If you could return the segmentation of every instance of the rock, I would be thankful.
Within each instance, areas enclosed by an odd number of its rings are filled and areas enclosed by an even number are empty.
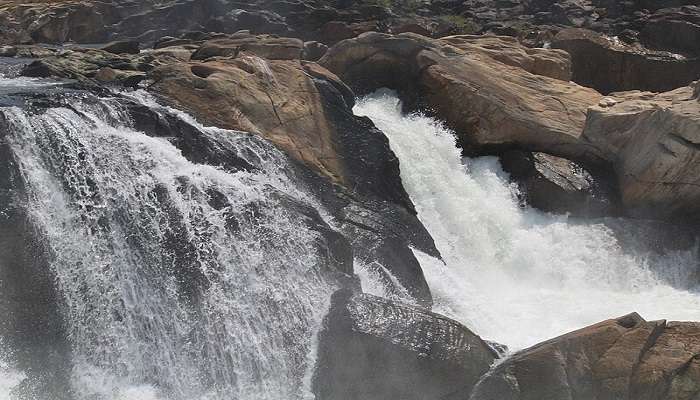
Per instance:
[[[700,324],[659,321],[648,322],[635,313],[620,318],[609,320],[553,339],[517,353],[498,366],[480,381],[469,398],[474,400],[576,399],[597,400],[626,398],[642,400],[662,399],[669,400],[687,400],[700,393],[699,366],[697,361],[700,357]]]
[[[677,8],[666,8],[659,10],[650,16],[641,31],[640,39],[646,44],[651,47],[692,54],[696,57],[700,55],[700,6],[696,1],[694,6],[688,6]]]
[[[566,81],[571,81],[571,62],[569,54],[563,51],[524,47],[514,37],[488,35],[484,36],[466,35],[443,37],[441,41],[445,42],[468,52],[481,52],[498,61],[508,65],[518,67],[533,74],[545,76],[556,79]]]
[[[139,83],[145,79],[146,75],[144,72],[136,71],[123,71],[115,70],[109,67],[103,67],[95,74],[94,78],[98,81],[105,83],[119,84],[119,85],[127,87],[136,87]]]
[[[608,107],[595,106],[591,108],[583,135],[591,144],[601,151],[602,156],[610,160],[616,173],[624,207],[630,214],[642,217],[688,220],[700,217],[700,105],[697,82],[690,86],[659,94],[640,92],[617,93],[613,96],[617,102],[614,106]]]
[[[571,54],[573,66],[573,81],[582,85],[592,87],[604,93],[628,90],[667,91],[686,85],[700,77],[700,58],[688,58],[666,52],[652,51],[639,46],[627,45],[619,41],[586,29],[567,29],[558,33],[552,43],[552,47],[565,50]]]
[[[497,354],[479,337],[457,322],[417,307],[394,303],[384,299],[364,294],[353,295],[345,290],[334,294],[331,310],[324,321],[324,329],[320,334],[318,356],[313,382],[313,389],[318,400],[331,399],[335,400],[440,399],[458,390],[469,390],[490,367]]]
[[[203,60],[214,57],[234,57],[240,52],[245,52],[250,54],[254,54],[260,57],[272,60],[300,60],[304,46],[301,40],[289,38],[282,38],[269,35],[254,36],[244,31],[227,37],[205,41],[192,56],[192,60]]]
[[[262,35],[256,45],[254,35],[241,32],[233,35],[193,33],[181,38],[189,43],[162,47],[135,55],[117,55],[94,49],[76,49],[46,56],[24,69],[25,74],[76,79],[82,85],[101,90],[106,82],[134,87],[145,75],[149,89],[163,101],[189,112],[204,124],[248,132],[268,140],[287,153],[323,200],[345,234],[353,236],[354,257],[368,264],[379,263],[391,273],[416,301],[429,306],[433,301],[423,273],[410,247],[439,258],[439,254],[430,236],[416,217],[413,205],[401,183],[398,164],[385,136],[375,128],[369,119],[356,117],[352,112],[354,94],[337,77],[315,63],[302,62],[299,58],[268,60],[255,53],[276,55],[279,48],[284,58],[286,39]],[[215,56],[203,61],[191,60],[189,56],[214,39],[242,43],[238,52],[227,57]],[[140,124],[161,131],[171,131],[173,126],[134,109],[137,115],[132,118]],[[183,154],[198,162],[190,147],[181,143]],[[206,163],[221,164],[222,160],[206,158]]]
[[[18,51],[16,47],[14,46],[0,46],[0,57],[13,57],[17,55]]]
[[[110,53],[117,54],[139,54],[140,50],[140,46],[139,42],[135,41],[117,41],[107,44],[100,49]]]
[[[615,192],[610,182],[606,182],[604,178],[595,178],[591,173],[581,166],[571,161],[544,153],[531,153],[515,150],[511,150],[501,155],[501,162],[505,171],[519,184],[523,199],[531,206],[544,211],[563,214],[567,213],[579,217],[596,217],[616,214]]]
[[[302,55],[302,59],[308,61],[317,61],[328,51],[328,46],[318,42],[314,41],[304,42],[303,52]]]
[[[532,73],[522,68],[506,64],[491,57],[489,48],[478,50],[478,40],[468,47],[463,43],[468,37],[459,40],[461,48],[451,44],[449,40],[434,40],[413,34],[390,35],[371,33],[338,43],[319,62],[346,82],[350,82],[357,92],[364,93],[380,87],[395,88],[401,93],[409,93],[420,100],[456,131],[461,145],[468,152],[479,152],[516,147],[534,151],[541,151],[591,165],[605,163],[591,147],[581,137],[589,105],[599,102],[602,96],[596,91],[567,82]],[[499,53],[500,58],[516,54],[508,63],[518,65],[526,51]],[[519,47],[514,43],[502,44],[508,48]]]
[[[13,350],[11,354],[3,353],[3,362],[27,373],[26,381],[13,390],[13,394],[44,400],[56,399],[66,400],[70,398],[69,378],[70,364],[70,345],[67,332],[61,317],[59,306],[60,296],[55,284],[56,278],[51,269],[50,260],[51,256],[43,244],[43,240],[26,205],[28,194],[19,162],[10,146],[10,139],[17,128],[8,122],[4,115],[0,115],[0,202],[4,205],[0,220],[0,312],[3,316],[0,331],[4,348]]]

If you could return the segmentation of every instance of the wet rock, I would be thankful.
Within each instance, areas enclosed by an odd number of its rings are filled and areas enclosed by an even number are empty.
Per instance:
[[[615,193],[611,183],[600,177],[596,179],[591,173],[581,166],[571,161],[544,153],[532,153],[514,150],[504,153],[501,157],[501,162],[505,171],[519,184],[523,199],[531,206],[544,211],[563,214],[568,213],[574,216],[595,217],[614,214],[618,211],[616,206]]]
[[[658,321],[648,322],[635,313],[620,318],[609,320],[556,338],[519,352],[498,366],[481,380],[469,398],[473,400],[577,399],[590,399],[595,400],[629,398],[644,400],[659,399],[686,400],[700,392],[700,382],[697,378],[699,370],[697,360],[700,356],[700,324]]]
[[[698,83],[666,93],[630,92],[615,94],[616,103],[612,106],[598,105],[591,108],[584,133],[585,139],[601,151],[604,157],[612,161],[620,189],[622,203],[628,212],[639,217],[687,220],[697,219],[700,215],[700,170],[700,103],[697,90]]]
[[[700,59],[686,57],[665,52],[652,51],[639,46],[630,46],[616,40],[586,29],[569,29],[559,32],[552,42],[552,47],[565,50],[571,54],[573,67],[572,80],[582,85],[592,87],[604,93],[629,90],[667,91],[686,85],[700,77]]]
[[[100,49],[110,53],[117,54],[139,54],[140,50],[140,46],[139,42],[135,41],[116,41],[107,44]]]
[[[16,394],[42,400],[59,399],[66,400],[71,398],[68,373],[70,369],[70,347],[59,311],[59,294],[55,286],[55,277],[51,271],[49,261],[50,257],[26,207],[26,182],[10,146],[10,141],[16,128],[8,123],[4,115],[0,115],[0,203],[4,209],[0,216],[0,312],[3,316],[0,326],[0,336],[3,340],[3,345],[14,350],[12,354],[3,354],[3,360],[19,370],[27,371],[27,380],[16,390]]]
[[[364,294],[355,294],[341,291],[334,295],[331,309],[324,322],[324,329],[320,335],[318,357],[314,378],[313,389],[318,399],[348,400],[421,399],[439,399],[456,391],[469,390],[488,369],[495,359],[496,353],[479,337],[457,322],[417,307],[394,303],[384,299]]]

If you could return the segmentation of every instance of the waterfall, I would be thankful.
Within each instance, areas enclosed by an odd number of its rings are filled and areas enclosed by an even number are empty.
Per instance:
[[[495,158],[462,159],[453,134],[438,121],[419,114],[402,115],[399,101],[393,92],[381,91],[358,102],[354,113],[370,117],[389,138],[391,147],[400,160],[402,180],[416,207],[420,219],[433,236],[445,262],[417,253],[436,301],[436,310],[462,322],[485,338],[519,349],[602,320],[636,311],[648,319],[700,320],[700,291],[698,287],[698,252],[694,249],[659,254],[639,246],[623,245],[604,221],[577,222],[560,215],[546,214],[520,205],[514,187]],[[615,221],[631,230],[636,229],[630,222]]]
[[[324,272],[333,266],[318,249],[319,233],[308,227],[304,210],[320,208],[299,183],[286,175],[287,161],[280,152],[247,134],[197,126],[199,133],[225,149],[233,149],[257,169],[236,171],[189,161],[167,138],[151,137],[137,130],[118,99],[74,96],[39,111],[10,106],[0,108],[8,127],[7,141],[27,189],[27,217],[41,237],[60,298],[59,308],[70,349],[70,388],[75,398],[100,400],[123,399],[299,399],[308,397],[308,374],[313,365],[314,340],[336,285]],[[13,370],[11,356],[0,367],[0,391],[18,390],[23,372]],[[2,87],[22,86],[26,83],[3,80]],[[186,123],[195,124],[191,118],[179,115]]]

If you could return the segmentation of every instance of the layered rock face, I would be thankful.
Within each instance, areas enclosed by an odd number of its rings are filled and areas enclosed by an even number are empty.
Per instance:
[[[499,365],[479,382],[470,397],[463,397],[473,400],[508,400],[543,399],[602,400],[626,398],[644,400],[686,400],[695,398],[700,391],[700,324],[693,323],[657,321],[647,322],[635,313],[621,318],[603,322],[543,343],[518,353]]]
[[[620,41],[586,29],[566,29],[558,33],[552,41],[552,47],[566,50],[572,57],[573,71],[572,80],[582,85],[591,87],[604,93],[616,91],[633,90],[666,91],[680,87],[700,78],[700,58],[660,51],[652,51],[640,46],[632,46]]]
[[[314,390],[319,400],[378,400],[391,398],[412,399],[441,399],[460,391],[469,391],[495,360],[497,354],[482,339],[457,322],[422,309],[407,305],[393,303],[388,300],[364,294],[357,295],[347,292],[339,292],[334,296],[333,305],[324,323],[325,328],[320,337],[318,361],[314,379]]]

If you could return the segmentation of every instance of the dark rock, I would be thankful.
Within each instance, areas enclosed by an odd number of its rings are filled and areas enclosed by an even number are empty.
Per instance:
[[[60,296],[54,283],[55,279],[50,267],[50,256],[26,208],[26,185],[17,160],[9,144],[17,128],[8,123],[4,115],[0,115],[0,202],[3,206],[3,211],[0,215],[0,313],[3,317],[0,323],[0,336],[3,340],[3,346],[14,350],[8,361],[13,367],[27,372],[27,378],[17,394],[41,400],[59,399],[66,400],[71,398],[68,372],[70,368],[70,346],[59,310]]]
[[[509,173],[514,180],[519,183],[523,199],[531,206],[547,212],[562,213],[568,213],[574,216],[595,217],[615,214],[617,211],[612,184],[601,179],[595,179],[591,173],[581,166],[568,160],[543,153],[534,153],[514,150],[504,153],[501,157],[501,162],[505,171]]]
[[[327,52],[328,48],[325,44],[314,41],[306,42],[304,44],[302,59],[308,61],[318,61]]]
[[[140,50],[140,46],[139,42],[135,41],[116,41],[108,44],[102,47],[101,49],[110,53],[117,54],[139,54]]]
[[[353,295],[345,290],[334,294],[331,309],[324,322],[324,329],[320,335],[317,364],[313,382],[314,392],[319,400],[374,400],[399,399],[408,400],[439,399],[456,391],[468,391],[490,367],[496,356],[495,352],[479,337],[457,322],[417,307],[394,303],[384,299],[364,294]]]
[[[592,87],[604,93],[629,90],[668,91],[686,85],[700,77],[700,59],[680,56],[662,52],[656,52],[637,46],[630,46],[586,29],[568,29],[560,32],[553,40],[552,47],[563,49],[570,53],[572,58],[573,81],[585,86]]]
[[[675,51],[683,53],[688,53],[694,56],[700,56],[700,5],[696,2],[695,6],[689,6],[678,8],[674,8],[662,9],[650,16],[641,31],[640,39],[649,46],[655,48]]]

